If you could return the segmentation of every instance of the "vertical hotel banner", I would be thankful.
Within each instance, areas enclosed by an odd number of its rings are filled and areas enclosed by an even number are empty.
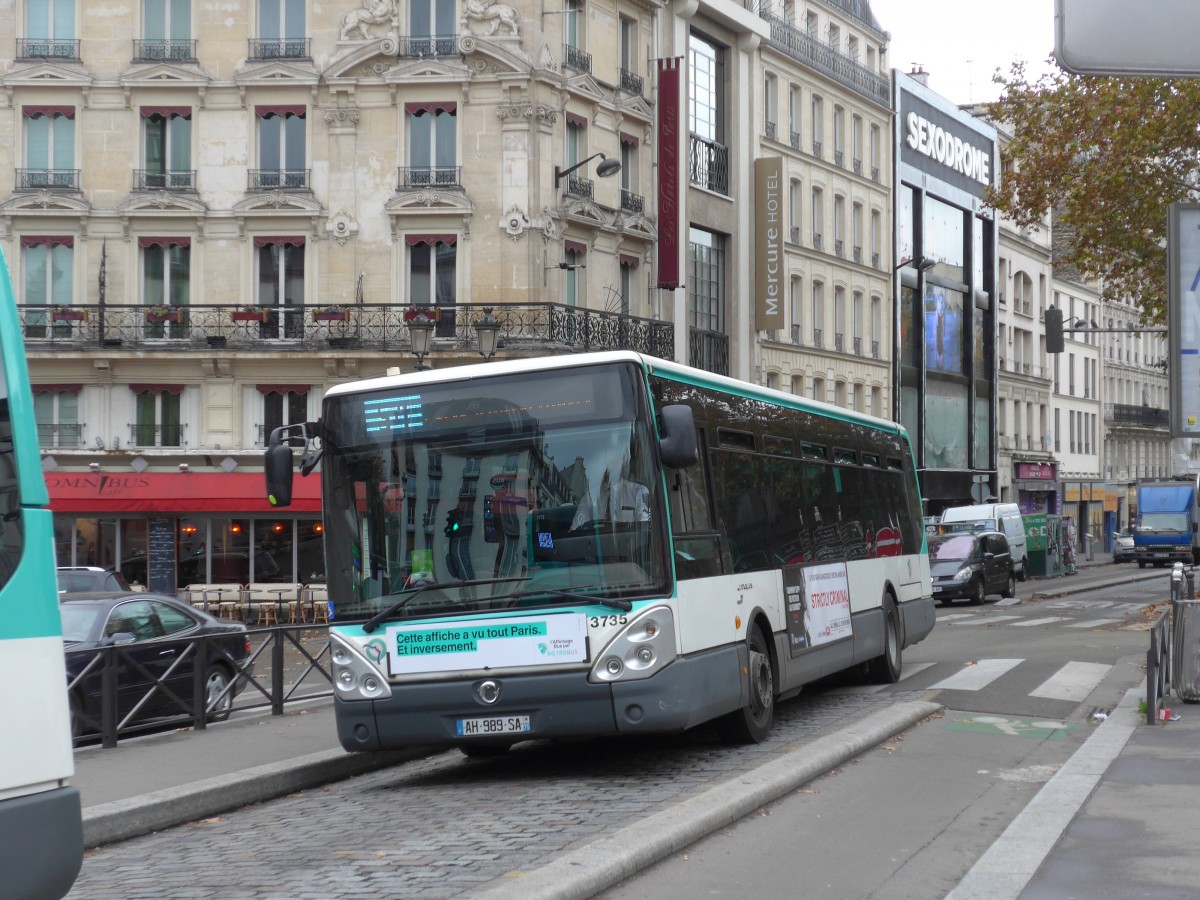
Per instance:
[[[657,252],[657,284],[658,288],[675,289],[681,286],[680,269],[680,215],[682,162],[681,157],[682,57],[657,59],[658,77],[657,137],[658,149],[658,229]]]
[[[778,157],[767,157],[754,160],[755,208],[755,273],[754,326],[757,331],[781,329],[785,326],[783,311],[783,249],[782,186],[782,159]]]

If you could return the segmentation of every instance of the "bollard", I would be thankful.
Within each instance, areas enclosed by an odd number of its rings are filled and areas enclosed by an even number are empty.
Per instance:
[[[1089,561],[1094,561],[1095,536],[1089,533],[1085,534],[1085,538],[1087,557]]]

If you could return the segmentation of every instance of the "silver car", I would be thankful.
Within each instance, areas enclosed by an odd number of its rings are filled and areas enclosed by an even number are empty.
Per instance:
[[[1134,561],[1134,540],[1132,528],[1126,528],[1118,532],[1113,532],[1113,559],[1114,563],[1130,562]]]

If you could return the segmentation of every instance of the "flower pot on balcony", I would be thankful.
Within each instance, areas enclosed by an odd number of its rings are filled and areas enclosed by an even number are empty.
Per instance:
[[[57,322],[82,321],[86,321],[88,317],[85,309],[54,309],[51,313],[52,320]]]
[[[236,310],[231,313],[231,320],[237,322],[255,322],[266,323],[268,315],[267,309],[261,310]]]
[[[349,314],[347,310],[316,310],[313,314],[313,320],[316,322],[339,322],[343,323],[347,322],[349,318]]]
[[[422,318],[428,321],[436,323],[440,321],[440,312],[437,308],[431,307],[418,308],[409,306],[404,312],[404,318],[406,322],[411,322]]]
[[[145,321],[149,323],[178,323],[182,322],[182,311],[178,310],[154,309],[147,309],[144,314]]]

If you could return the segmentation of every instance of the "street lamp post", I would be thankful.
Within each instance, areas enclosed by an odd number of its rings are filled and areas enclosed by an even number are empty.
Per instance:
[[[488,361],[497,352],[500,323],[493,314],[492,307],[483,308],[484,315],[472,324],[477,333],[478,351]]]
[[[418,360],[416,370],[421,371],[427,368],[423,363],[423,359],[430,352],[436,321],[422,312],[407,321],[410,336],[412,351]]]
[[[598,158],[602,161],[596,168],[596,174],[600,177],[609,177],[620,171],[621,165],[620,160],[608,158],[604,153],[596,153],[565,169],[561,169],[557,164],[554,168],[554,182],[556,189],[560,180],[580,169],[594,159]]]

